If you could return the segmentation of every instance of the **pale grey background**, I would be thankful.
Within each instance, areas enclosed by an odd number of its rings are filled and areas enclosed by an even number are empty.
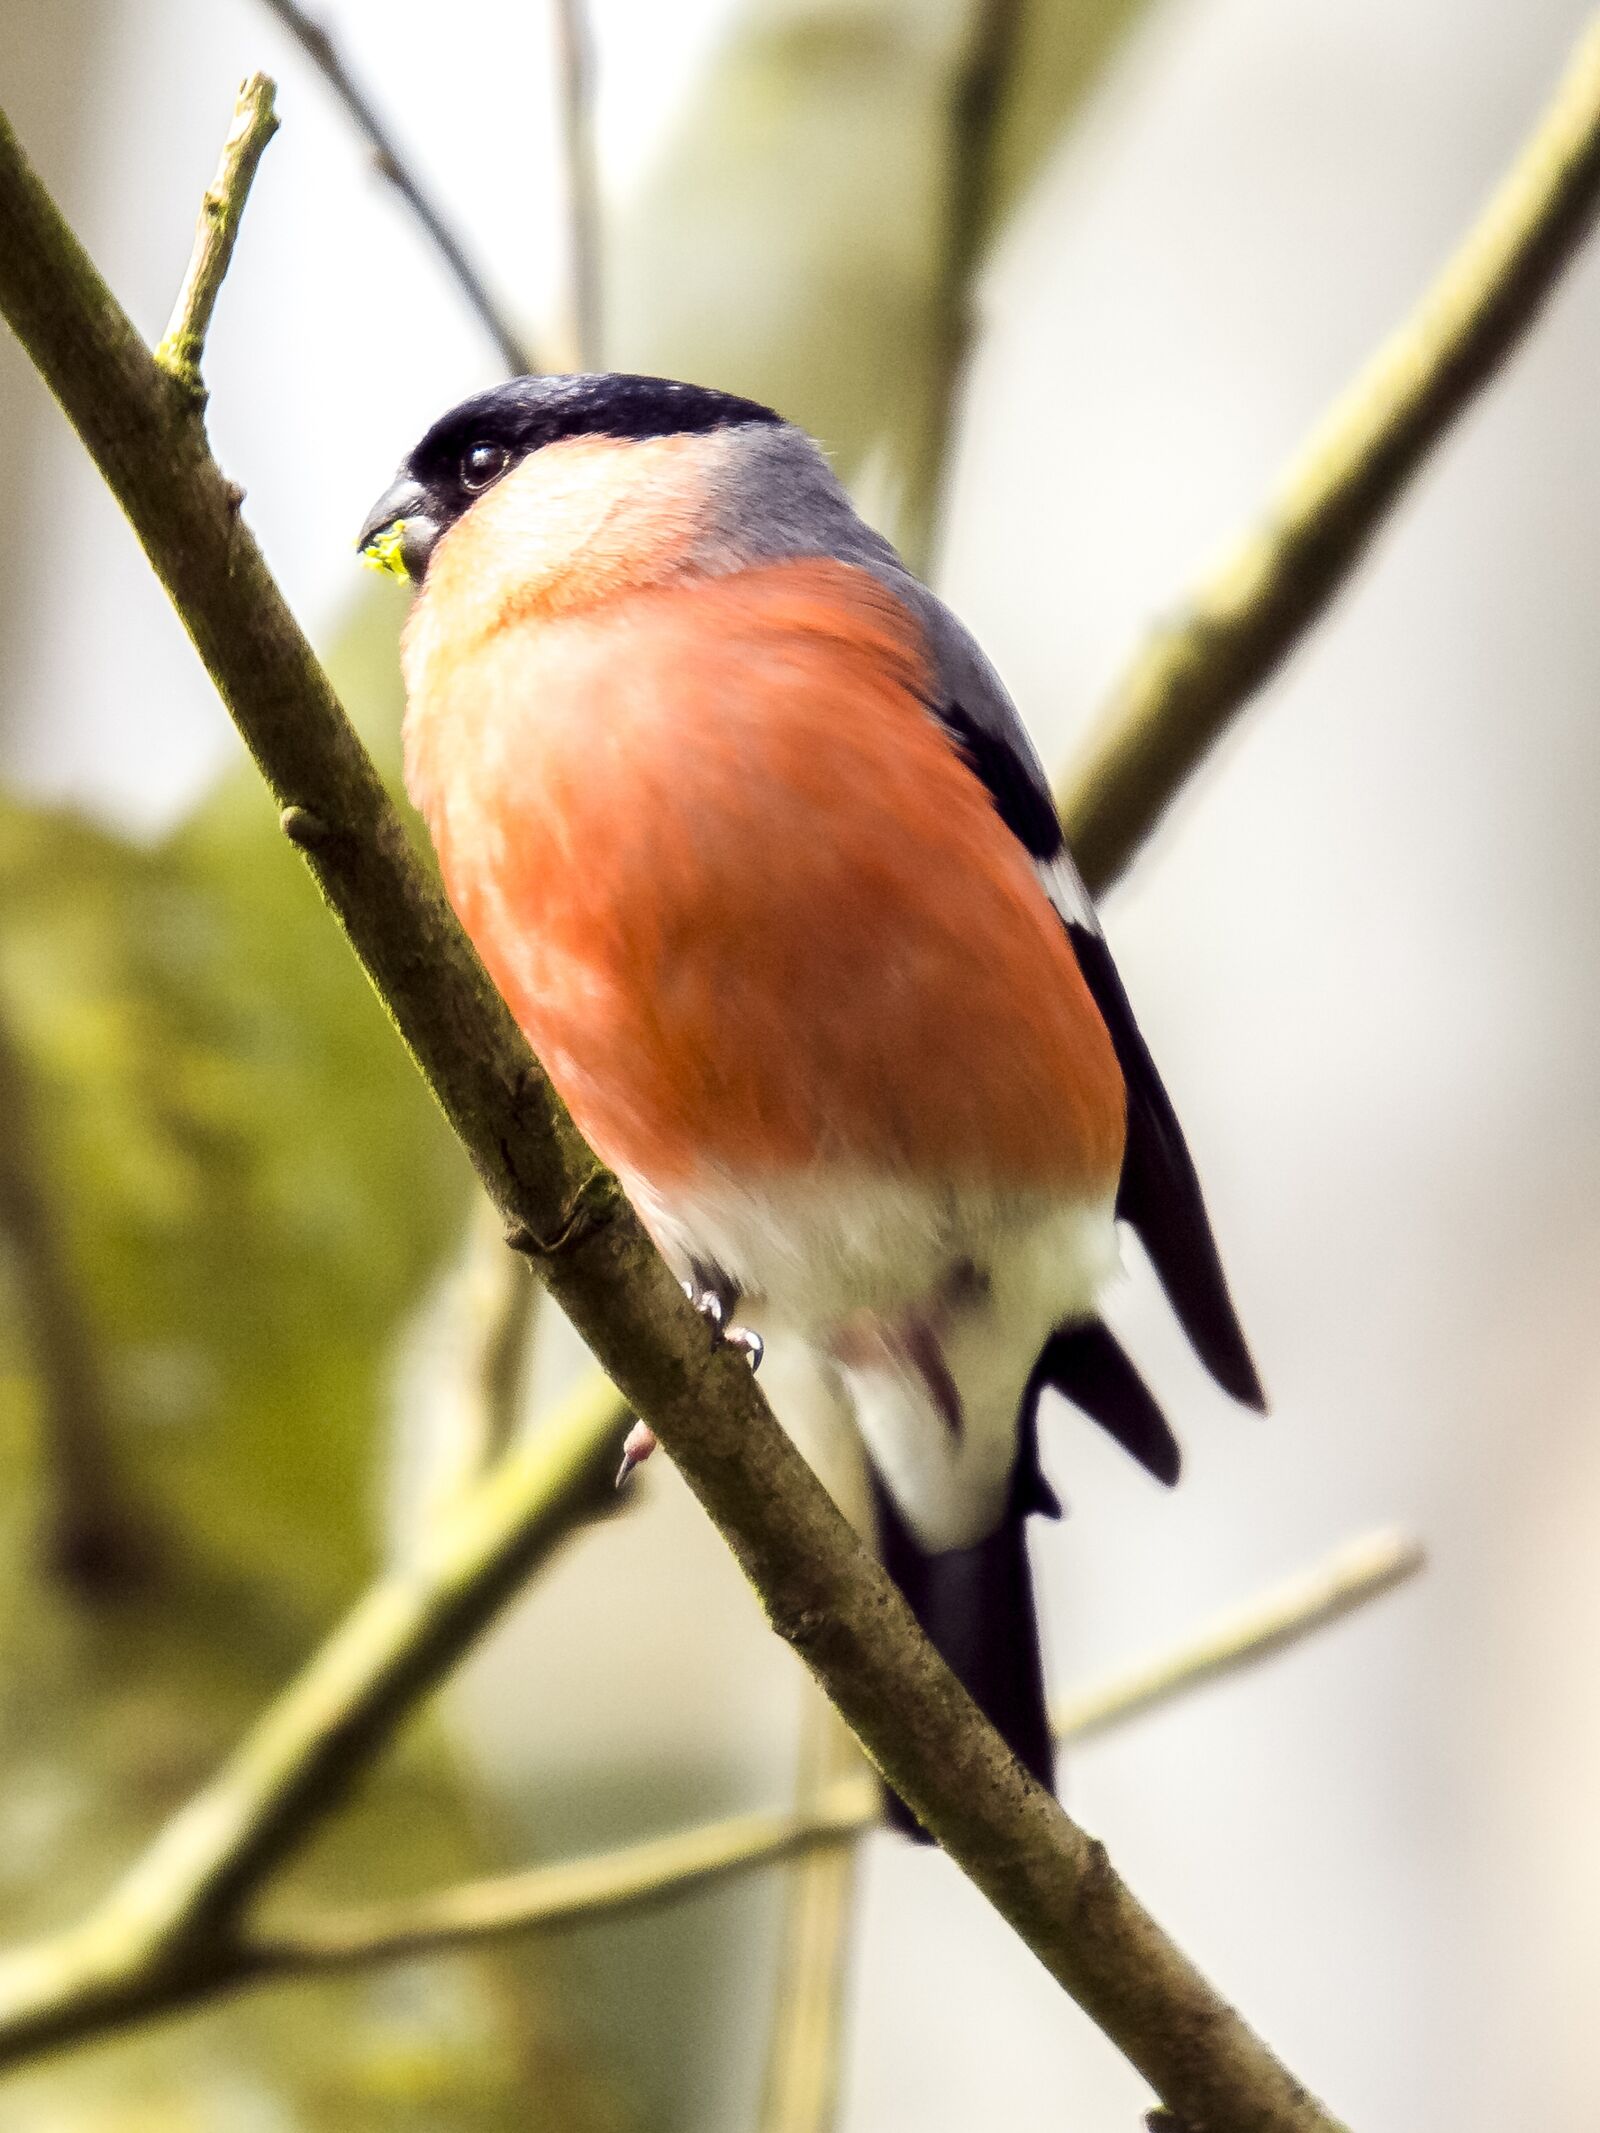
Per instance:
[[[1039,1548],[1055,1671],[1065,1680],[1153,1641],[1364,1526],[1402,1518],[1435,1550],[1426,1585],[1290,1660],[1080,1757],[1069,1796],[1160,1916],[1289,2058],[1364,2133],[1585,2133],[1593,2121],[1590,2027],[1600,1968],[1599,1562],[1600,990],[1592,825],[1597,784],[1600,252],[1574,276],[1515,371],[1445,451],[1351,595],[1190,797],[1108,913],[1113,944],[1192,1137],[1276,1411],[1258,1424],[1208,1392],[1136,1270],[1120,1312],[1187,1442],[1188,1478],[1172,1500],[1064,1420],[1053,1457],[1073,1513]],[[945,584],[1016,690],[1048,755],[1060,759],[1139,630],[1262,496],[1276,466],[1433,269],[1535,112],[1587,11],[1568,0],[1181,0],[1155,12],[1083,131],[1051,167],[993,270]],[[244,5],[10,0],[0,9],[3,98],[142,326],[160,329],[235,77],[256,62],[280,69],[293,137],[275,147],[215,335],[215,429],[275,566],[312,625],[327,631],[349,602],[348,537],[389,465],[436,409],[493,376],[492,359],[278,37]],[[793,1678],[694,1510],[658,1475],[650,1509],[575,1551],[472,1670],[451,1709],[492,1783],[545,1842],[594,1834],[589,1795],[627,1796],[637,1823],[778,1793],[788,1770]],[[234,756],[234,739],[114,510],[10,347],[0,348],[0,457],[11,537],[1,596],[6,774],[154,831]],[[877,1840],[869,1850],[848,2133],[1131,2128],[1141,2087],[941,1861]],[[541,10],[478,0],[362,6],[326,9],[436,169],[507,286],[545,288],[552,237]],[[753,1893],[700,1906],[705,1932],[647,1924],[574,1951],[597,2029],[694,2046],[702,2084],[664,2083],[660,2125],[700,2133],[745,2126],[760,2048],[769,1908]],[[652,147],[722,8],[594,0],[607,79],[602,135],[614,197],[648,178]],[[530,117],[513,187],[483,113],[515,70]]]

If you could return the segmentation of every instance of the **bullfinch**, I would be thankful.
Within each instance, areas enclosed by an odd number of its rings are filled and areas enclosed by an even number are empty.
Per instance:
[[[702,1309],[730,1336],[741,1298],[796,1332],[848,1392],[871,1468],[883,1560],[928,1634],[1025,1765],[1050,1786],[1054,1767],[1024,1529],[1029,1514],[1059,1509],[1038,1462],[1036,1412],[1047,1387],[1061,1391],[1164,1484],[1177,1480],[1180,1451],[1163,1415],[1097,1312],[1125,1223],[1137,1232],[1199,1359],[1234,1399],[1259,1410],[1264,1396],[1223,1277],[1194,1166],[1069,852],[1039,758],[995,670],[960,622],[860,517],[813,439],[766,407],[721,391],[638,375],[524,377],[465,401],[430,428],[368,518],[359,546],[419,588],[404,629],[405,780],[434,840],[448,896],[554,1084]]]

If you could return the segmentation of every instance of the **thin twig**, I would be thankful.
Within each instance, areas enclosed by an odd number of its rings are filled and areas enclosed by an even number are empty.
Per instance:
[[[972,344],[977,273],[992,223],[991,203],[997,135],[1021,28],[1022,0],[978,0],[967,46],[951,96],[946,221],[929,315],[933,362],[928,404],[907,479],[899,520],[902,551],[924,576],[931,571],[949,477],[955,416]]]
[[[588,1860],[465,1884],[407,1904],[374,1906],[248,1937],[242,1946],[243,1977],[371,1966],[535,1930],[551,1930],[649,1907],[756,1868],[781,1862],[821,1846],[847,1847],[877,1822],[877,1788],[865,1773],[838,1780],[808,1808],[747,1815],[696,1827]]]
[[[816,1845],[801,1853],[784,1871],[783,1917],[770,2001],[772,2008],[758,2119],[759,2133],[830,2133],[836,2118],[841,2087],[858,1862],[854,1845]],[[791,1427],[810,1425],[802,1439],[832,1497],[860,1532],[872,1533],[875,1521],[866,1461],[843,1391],[813,1365],[798,1382],[791,1374],[777,1380],[797,1406]],[[805,1687],[795,1805],[801,1814],[824,1811],[841,1780],[864,1773],[860,1748],[831,1703],[808,1683]],[[814,1410],[808,1417],[797,1411],[803,1403]]]
[[[7,1011],[0,1004],[0,1254],[8,1261],[12,1286],[39,1388],[44,1500],[41,1552],[46,1570],[68,1588],[89,1597],[114,1594],[139,1581],[155,1561],[159,1544],[151,1516],[132,1496],[116,1441],[99,1337],[72,1268],[45,1162],[33,1078]]]
[[[531,1370],[541,1291],[524,1262],[506,1249],[502,1225],[489,1201],[475,1198],[461,1260],[450,1281],[450,1309],[458,1331],[448,1411],[450,1438],[439,1484],[431,1493],[437,1509],[445,1509],[493,1468],[515,1442]],[[592,1378],[593,1399],[602,1400],[601,1380]],[[624,1425],[619,1413],[615,1427],[619,1435]]]
[[[792,1812],[733,1818],[583,1862],[484,1879],[433,1896],[376,1906],[269,1935],[273,1967],[290,1968],[289,1948],[307,1949],[312,1968],[392,1960],[489,1936],[590,1921],[617,1909],[632,1909],[741,1871],[821,1849],[839,1851],[880,1822],[879,1790],[867,1776],[835,1777],[811,1803]],[[1403,1534],[1380,1534],[1341,1547],[1330,1559],[1182,1638],[1175,1646],[1058,1701],[1051,1714],[1059,1743],[1076,1748],[1296,1646],[1409,1581],[1426,1566],[1423,1547]]]
[[[1243,707],[1306,635],[1350,577],[1390,512],[1438,443],[1522,342],[1593,225],[1600,202],[1600,22],[1590,22],[1551,105],[1471,232],[1412,315],[1344,395],[1293,462],[1267,511],[1168,623],[1154,632],[1113,695],[1062,796],[1063,818],[1085,876],[1105,881],[1122,870],[1189,776]]]
[[[129,1931],[149,1910],[145,1890],[127,1883],[87,1924],[0,1964],[0,2064],[24,2059],[61,2041],[92,2036],[152,2013],[171,2013],[261,1981],[333,1970],[368,1968],[532,1932],[553,1930],[657,1905],[732,1876],[820,1852],[844,1855],[880,1818],[878,1787],[864,1774],[835,1780],[805,1808],[729,1818],[592,1858],[472,1881],[438,1892],[276,1926],[244,1926],[206,1943],[204,1961],[173,1963],[171,1941]],[[1381,1537],[1342,1549],[1327,1566],[1290,1582],[1107,1685],[1065,1699],[1054,1714],[1063,1744],[1087,1741],[1299,1642],[1399,1585],[1423,1566],[1422,1550],[1401,1538]],[[259,1747],[274,1725],[271,1714],[218,1780],[172,1823],[160,1841],[160,1864],[148,1854],[137,1879],[157,1889],[192,1873],[196,1834],[215,1816],[227,1832],[245,1826],[265,1763]],[[370,1603],[275,1707],[313,1714],[385,1612]],[[404,1633],[392,1620],[381,1636],[391,1651]]]
[[[490,293],[485,280],[468,255],[467,250],[402,153],[389,126],[353,75],[329,31],[294,0],[263,0],[266,6],[298,43],[370,147],[376,169],[403,200],[427,236],[468,305],[492,338],[511,376],[535,374],[541,367]]]
[[[820,1843],[809,1847],[787,1870],[782,1938],[772,1998],[773,2013],[758,2122],[759,2133],[828,2133],[837,2117],[841,2075],[847,1978],[857,1865],[853,1845]],[[797,1811],[803,1821],[829,1823],[841,1798],[859,1798],[864,1808],[863,1828],[877,1817],[877,1790],[865,1777],[856,1741],[826,1699],[811,1695],[804,1706]]]
[[[235,1923],[242,1907],[285,1856],[337,1808],[422,1695],[438,1683],[479,1628],[610,1496],[616,1444],[608,1397],[599,1410],[576,1401],[428,1532],[414,1555],[376,1583],[293,1683],[272,1703],[210,1782],[174,1816],[89,1921],[61,1936],[0,1959],[0,2065],[214,1990],[241,1961]]]
[[[1384,1532],[1350,1543],[1323,1563],[1210,1623],[1143,1665],[1118,1669],[1104,1683],[1072,1693],[1051,1714],[1060,1739],[1086,1742],[1288,1649],[1410,1580],[1426,1566],[1423,1545],[1405,1534]]]
[[[412,846],[384,787],[252,541],[192,406],[181,405],[4,125],[0,125],[0,305],[122,505],[283,811],[283,819],[495,1202],[577,1331],[656,1434],[756,1587],[774,1627],[814,1671],[888,1781],[1040,1960],[1173,2109],[1247,2133],[1327,2133],[1334,2123],[1139,1905],[1097,1845],[1021,1767],[919,1630],[910,1611],[775,1420],[741,1359],[713,1341],[612,1178],[584,1144]],[[321,1677],[321,1720],[288,1739],[267,1722],[262,1810],[247,1828],[182,1816],[89,1927],[78,1954],[103,1992],[106,1966],[178,1979],[215,1959],[248,1896],[387,1741],[407,1710],[485,1627],[525,1574],[530,1546],[514,1460],[447,1527],[457,1547],[402,1588],[381,1583],[353,1619],[392,1636],[381,1692],[367,1698],[331,1658]],[[54,2008],[33,2003],[33,2030],[59,2018],[60,1969]]]
[[[246,201],[261,157],[279,124],[274,109],[274,84],[258,72],[242,83],[214,181],[204,196],[189,265],[166,332],[155,352],[155,358],[191,395],[202,396],[201,366],[205,341],[220,291],[231,261]]]
[[[248,1934],[237,1955],[242,1981],[315,1969],[364,1967],[521,1933],[582,1923],[664,1901],[733,1875],[815,1852],[842,1855],[881,1818],[878,1788],[864,1773],[834,1778],[809,1804],[792,1811],[735,1817],[586,1860],[474,1881],[429,1896],[386,1903]],[[1342,1547],[1328,1562],[1271,1590],[1156,1656],[1060,1702],[1053,1715],[1062,1745],[1081,1745],[1297,1645],[1411,1579],[1425,1564],[1421,1547],[1403,1536],[1380,1535]]]
[[[595,52],[584,0],[549,0],[553,11],[566,237],[565,339],[570,353],[567,366],[578,371],[599,371],[603,366],[603,307],[599,185],[594,139]]]

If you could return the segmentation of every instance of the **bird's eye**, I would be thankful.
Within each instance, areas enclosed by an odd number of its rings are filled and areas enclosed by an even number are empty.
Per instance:
[[[470,493],[478,493],[490,486],[505,470],[509,455],[503,446],[489,441],[479,441],[471,446],[463,456],[460,467],[460,479],[463,487]]]

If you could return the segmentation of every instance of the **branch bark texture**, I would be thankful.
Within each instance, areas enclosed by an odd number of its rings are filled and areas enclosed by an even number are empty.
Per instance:
[[[211,456],[193,399],[147,351],[25,159],[8,124],[0,122],[0,305],[121,503],[277,801],[284,822],[521,1248],[628,1400],[649,1420],[754,1584],[773,1625],[812,1668],[881,1770],[1042,1962],[1181,2117],[1246,2133],[1328,2133],[1332,2121],[1143,1910],[1094,1841],[1019,1766],[920,1633],[908,1609],[775,1421],[740,1358],[715,1348],[616,1185],[585,1146],[427,873],[240,516],[239,500]],[[351,1718],[329,1676],[328,1733],[350,1735],[359,1765],[516,1586],[523,1538],[513,1503],[507,1525],[451,1563],[447,1592],[398,1669],[404,1697]],[[216,1875],[199,1917],[219,1934],[287,1842],[308,1827],[304,1776],[297,1819],[274,1812]],[[149,1873],[128,1892],[152,1904]],[[181,1963],[188,1943],[157,1939]]]

